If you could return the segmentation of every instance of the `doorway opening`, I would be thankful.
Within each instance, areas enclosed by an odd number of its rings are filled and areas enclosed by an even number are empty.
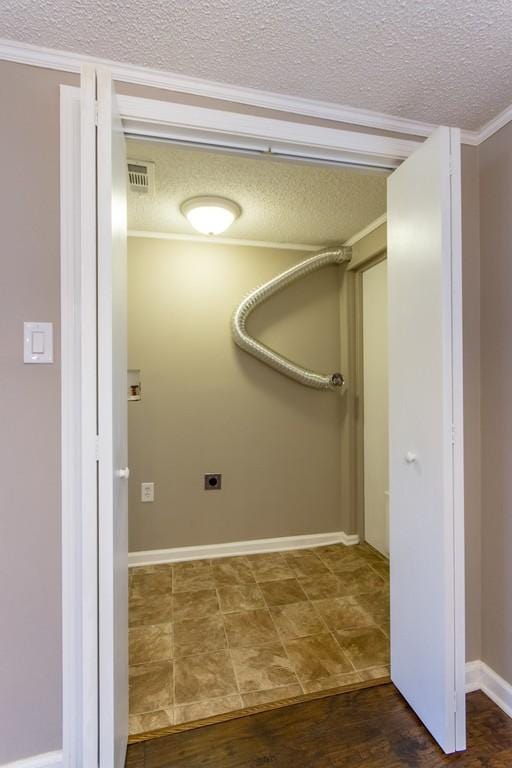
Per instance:
[[[460,159],[458,130],[440,128],[423,144],[347,131],[122,96],[117,110],[109,71],[86,66],[80,89],[62,89],[62,318],[63,446],[64,730],[66,755],[106,768],[123,765],[128,727],[127,532],[128,463],[124,433],[127,411],[145,403],[145,369],[139,361],[125,359],[126,195],[127,166],[124,134],[213,145],[272,155],[272,160],[326,160],[395,170],[388,179],[389,399],[391,602],[391,679],[445,751],[465,748],[464,654],[462,400],[460,241]],[[161,568],[188,571],[179,561],[210,561],[208,568],[220,567],[219,556],[245,557],[278,553],[299,582],[289,550],[307,549],[322,562],[318,547],[356,552],[356,530],[363,536],[360,447],[357,422],[341,434],[341,456],[351,461],[338,474],[342,491],[352,490],[340,509],[351,520],[331,538],[277,531],[271,539],[231,539],[219,525],[217,543],[187,547],[160,542],[159,549],[137,549],[131,555],[132,588],[153,581],[147,604],[174,604],[174,591],[162,599]],[[357,415],[358,363],[349,344],[341,344],[343,332],[357,341],[357,270],[337,266],[341,280],[339,303],[340,368],[354,383],[337,402]],[[278,352],[306,365],[302,344],[311,343],[312,317],[288,351],[279,342],[288,337],[285,321],[279,311],[284,293],[262,307],[284,323],[272,330],[256,312],[252,319],[260,338],[279,330]],[[208,351],[188,390],[209,390],[211,414],[224,406],[214,385],[219,359]],[[217,465],[201,467],[202,492],[211,502],[233,489],[232,473]],[[265,404],[272,408],[285,383],[282,375],[249,356],[242,358],[248,386],[259,392],[251,367],[276,377]],[[291,484],[298,507],[309,492],[310,463],[284,462],[284,450],[277,460],[287,477],[302,467],[299,489]],[[311,414],[295,394],[278,398],[284,414]],[[210,289],[218,276],[212,258],[202,260],[211,278],[200,308],[218,300]],[[220,425],[228,440],[246,415],[240,407],[235,418]],[[158,488],[146,475],[141,494],[158,499]],[[265,489],[266,474],[256,462],[250,477]],[[266,505],[259,505],[250,523],[268,522]],[[312,306],[299,300],[294,321],[306,317]],[[149,240],[177,241],[153,229],[143,235]],[[312,504],[307,513],[325,521],[325,507]],[[309,287],[329,273],[327,268],[307,278]],[[298,243],[308,254],[325,240]],[[270,448],[283,437],[272,422]],[[266,409],[259,409],[256,429],[264,430]],[[292,450],[303,447],[291,423]],[[239,237],[236,244],[256,248],[263,244]],[[311,346],[308,353],[316,366],[322,350]],[[205,315],[201,329],[208,338],[210,318]],[[297,301],[302,284],[287,288]],[[203,427],[199,434],[207,446],[209,433]],[[283,251],[298,255],[288,240]],[[238,389],[227,393],[236,406]],[[196,542],[204,531],[196,525]],[[192,273],[196,260],[185,263]],[[355,266],[356,241],[350,264]],[[167,431],[170,445],[174,424]]]
[[[148,185],[128,175],[128,408],[130,559],[130,737],[135,740],[261,710],[389,680],[389,555],[359,532],[355,506],[358,464],[355,449],[356,409],[362,405],[356,378],[356,280],[369,261],[360,254],[372,237],[385,257],[386,171],[241,155],[160,141],[127,140],[128,169],[148,169]],[[342,371],[347,390],[318,390],[285,376],[233,344],[232,316],[243,298],[254,289],[327,247],[351,242],[356,256],[354,266],[348,249],[345,263],[331,265],[292,283],[253,312],[247,330],[269,348],[313,372]],[[198,235],[182,213],[183,202],[203,195],[234,199],[242,212],[221,239]],[[386,327],[385,307],[370,296],[364,323],[367,335]],[[364,441],[385,467],[388,458],[374,422],[365,427]],[[385,376],[386,353],[366,348],[375,376]]]

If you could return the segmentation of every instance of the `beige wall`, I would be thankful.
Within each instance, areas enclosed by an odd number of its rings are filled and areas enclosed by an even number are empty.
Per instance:
[[[55,365],[34,367],[21,364],[21,324],[24,319],[59,321],[59,83],[78,83],[74,76],[1,61],[0,66],[0,91],[2,95],[1,138],[10,151],[3,153],[3,175],[10,183],[2,185],[2,268],[0,320],[4,333],[0,350],[0,370],[2,385],[2,434],[9,437],[1,442],[2,494],[0,544],[0,573],[8,588],[1,591],[2,626],[0,656],[0,763],[61,746],[60,550],[59,361],[58,332]],[[479,656],[479,543],[480,539],[479,358],[479,291],[478,210],[476,165],[477,149],[467,147],[463,153],[465,340],[466,463],[472,470],[466,473],[468,580],[468,659]],[[504,410],[484,429],[488,457],[484,469],[484,497],[486,513],[497,503],[493,537],[486,535],[486,565],[493,577],[486,580],[486,594],[496,619],[486,615],[487,630],[486,647],[497,646],[502,624],[499,615],[504,603],[503,595],[495,602],[493,590],[500,594],[500,578],[506,574],[504,547],[505,505],[508,501],[501,454],[495,449],[494,436],[503,434],[506,407],[503,393]],[[502,298],[508,259],[499,264],[496,250],[486,248],[486,259],[493,262],[484,286],[485,311],[481,330],[487,339],[497,313],[506,319],[507,304],[503,298],[493,306],[493,290]],[[490,171],[499,181],[508,171],[506,152],[494,163],[489,147],[482,149],[489,167],[483,177],[483,190],[488,189]],[[500,218],[500,235],[487,225],[490,240],[505,255],[508,244]],[[505,342],[496,353],[486,352],[486,364],[497,363],[501,372],[506,369]],[[504,671],[498,657],[511,635],[506,635],[488,660]],[[499,393],[506,380],[491,375],[483,393],[488,395],[493,382]],[[487,221],[501,212],[505,223],[510,219],[508,211],[488,212],[492,205],[484,200]],[[123,90],[151,97],[152,91],[124,85]],[[168,92],[156,91],[158,98],[172,98]],[[487,403],[483,414],[484,424],[490,407]],[[493,566],[495,539],[498,555]]]
[[[59,263],[59,83],[74,80],[68,76],[4,62],[0,66],[0,90],[2,97],[0,132],[3,160],[3,182],[0,186],[1,235],[0,322],[2,337],[0,348],[0,376],[2,395],[0,402],[1,439],[0,444],[0,617],[0,765],[22,756],[58,749],[61,744],[61,600],[60,538]],[[55,361],[54,365],[23,365],[23,320],[50,321],[54,323]]]
[[[129,404],[130,500],[130,550],[142,550],[334,531],[340,530],[340,395],[309,389],[283,376],[238,349],[231,340],[230,323],[234,308],[250,290],[309,255],[286,250],[129,238],[129,368],[141,368],[143,400]],[[338,270],[329,267],[288,288],[255,311],[249,322],[249,330],[270,346],[313,370],[328,372],[340,369]],[[220,492],[203,491],[204,472],[222,472],[224,486]],[[140,503],[140,482],[155,481],[155,503]]]
[[[512,684],[512,411],[511,396],[512,362],[512,124],[508,124],[480,146],[480,181],[482,280],[481,307],[482,373],[482,580],[482,659]]]
[[[466,660],[481,659],[481,583],[482,579],[481,556],[481,512],[482,508],[481,485],[481,429],[480,406],[481,400],[480,383],[481,379],[480,356],[480,243],[478,185],[478,147],[463,146],[462,151],[462,272],[463,294],[463,340],[464,412],[465,496],[466,620]]]

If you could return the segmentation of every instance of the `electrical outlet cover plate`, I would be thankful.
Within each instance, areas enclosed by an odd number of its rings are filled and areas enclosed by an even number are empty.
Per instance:
[[[142,482],[141,485],[141,502],[145,503],[154,501],[154,482]]]

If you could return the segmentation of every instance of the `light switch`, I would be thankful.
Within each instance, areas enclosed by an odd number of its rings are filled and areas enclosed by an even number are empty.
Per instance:
[[[45,350],[44,349],[44,333],[40,331],[33,331],[32,334],[32,354],[43,354]]]
[[[24,363],[53,363],[53,324],[48,322],[24,322]]]

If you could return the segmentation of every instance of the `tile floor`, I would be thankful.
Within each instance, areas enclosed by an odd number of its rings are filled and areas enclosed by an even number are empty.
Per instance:
[[[312,693],[387,675],[389,670],[389,581],[387,561],[367,545],[346,546],[338,544],[305,550],[132,568],[130,572],[130,734],[137,734],[253,706]]]

